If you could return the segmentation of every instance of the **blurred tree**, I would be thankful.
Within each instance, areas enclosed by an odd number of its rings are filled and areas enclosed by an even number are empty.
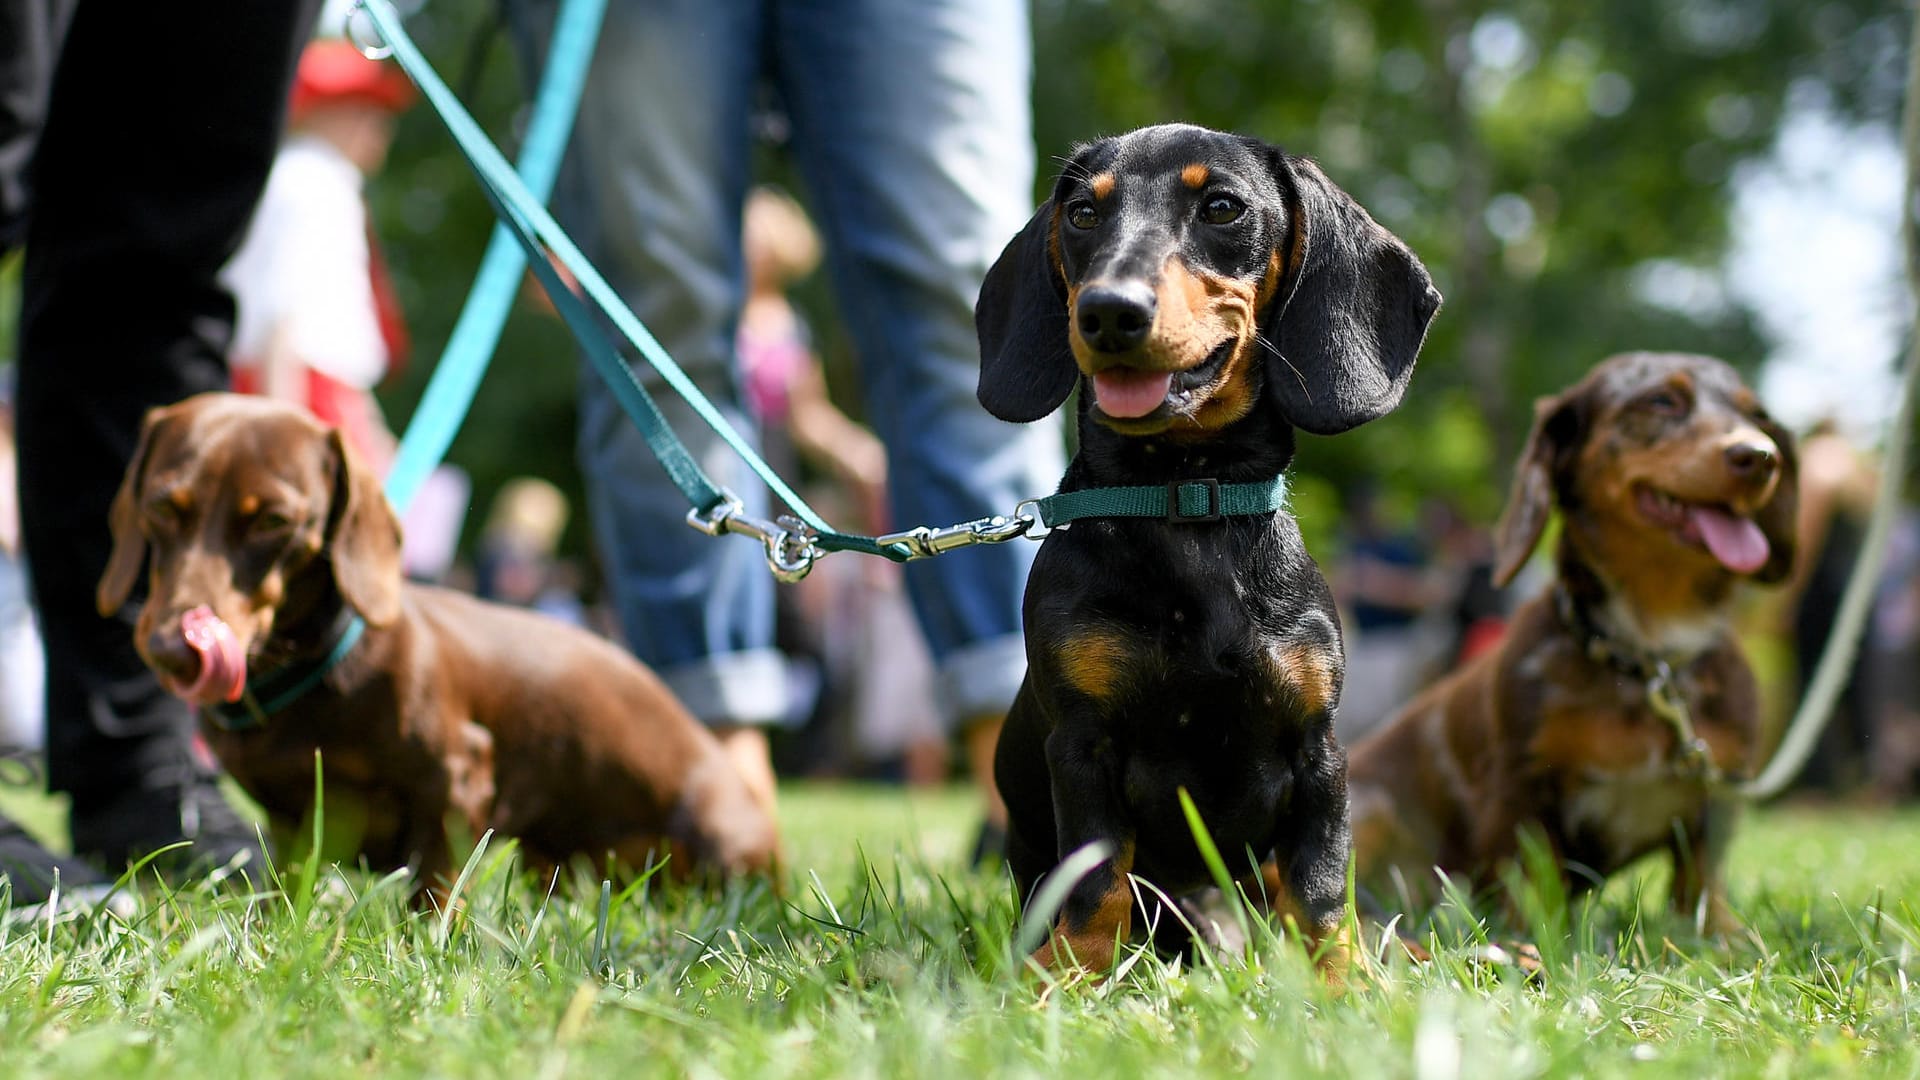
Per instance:
[[[1728,240],[1729,187],[1736,167],[1767,149],[1791,101],[1823,103],[1850,119],[1892,123],[1902,94],[1906,13],[1886,0],[1587,0],[1281,0],[1240,4],[1185,0],[1038,0],[1036,116],[1042,151],[1064,155],[1076,139],[1176,118],[1261,136],[1312,157],[1425,259],[1445,295],[1407,405],[1394,417],[1335,440],[1307,440],[1300,469],[1336,487],[1363,474],[1403,493],[1450,493],[1482,519],[1494,513],[1533,398],[1567,384],[1594,362],[1622,348],[1672,348],[1713,352],[1751,370],[1763,349],[1751,313],[1724,298],[1716,272]]]
[[[1735,170],[1768,150],[1784,112],[1797,104],[1830,108],[1847,119],[1891,124],[1901,101],[1906,13],[1890,0],[1247,0],[1035,0],[1037,139],[1043,162],[1098,134],[1176,118],[1246,132],[1309,155],[1426,259],[1446,297],[1406,406],[1392,417],[1335,440],[1308,440],[1301,457],[1303,524],[1324,545],[1342,488],[1365,476],[1404,506],[1419,494],[1447,494],[1483,520],[1496,513],[1532,398],[1565,385],[1602,356],[1626,348],[1683,348],[1715,353],[1751,369],[1764,347],[1752,315],[1717,286]],[[464,297],[492,218],[438,121],[422,109],[407,116],[389,168],[372,193],[419,346],[418,360],[386,395],[396,423],[403,423]],[[510,474],[538,473],[579,494],[573,459],[574,346],[550,318],[517,312],[452,459],[473,473],[479,507]],[[426,5],[409,23],[424,49],[510,153],[527,92],[490,4]],[[799,293],[820,331],[837,387],[854,361],[818,282]],[[785,180],[775,137],[763,171]],[[584,550],[578,516],[565,547]]]

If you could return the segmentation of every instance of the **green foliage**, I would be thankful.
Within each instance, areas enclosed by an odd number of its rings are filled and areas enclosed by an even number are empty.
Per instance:
[[[1628,875],[1596,903],[1543,901],[1541,919],[1564,936],[1543,944],[1547,978],[1530,987],[1510,967],[1475,959],[1510,930],[1446,909],[1435,923],[1436,962],[1417,968],[1395,956],[1374,983],[1335,999],[1319,983],[1298,940],[1257,929],[1253,947],[1189,965],[1127,950],[1122,974],[1105,987],[1027,977],[1013,953],[1014,901],[1004,877],[961,867],[973,819],[968,792],[795,787],[782,792],[792,867],[783,898],[751,885],[708,894],[651,880],[627,892],[579,878],[549,897],[497,838],[465,864],[458,915],[410,912],[402,878],[336,868],[251,895],[199,882],[172,891],[143,880],[130,912],[23,920],[0,914],[0,1072],[10,1077],[239,1076],[1104,1076],[1227,1075],[1443,1077],[1911,1075],[1920,1068],[1914,959],[1920,940],[1915,815],[1763,813],[1746,822],[1729,861],[1734,903],[1753,931],[1728,946],[1704,941],[1662,910],[1664,869]]]
[[[1075,142],[1146,123],[1181,119],[1260,135],[1313,157],[1426,260],[1446,296],[1407,404],[1396,415],[1334,440],[1304,439],[1301,489],[1336,493],[1363,479],[1400,504],[1431,495],[1451,498],[1480,521],[1494,516],[1534,397],[1561,388],[1601,357],[1629,348],[1671,348],[1713,352],[1751,370],[1765,347],[1752,314],[1732,299],[1672,296],[1654,266],[1713,272],[1728,245],[1730,182],[1739,168],[1767,150],[1788,103],[1830,107],[1846,118],[1891,124],[1901,101],[1906,13],[1885,0],[1636,0],[1562,3],[1543,0],[1261,0],[1036,0],[1035,123],[1042,160],[1067,154]],[[416,362],[386,395],[396,424],[404,421],[464,297],[492,218],[437,121],[420,109],[406,118],[392,163],[373,195],[418,342]],[[477,511],[509,475],[537,472],[579,495],[573,456],[574,348],[555,321],[523,309],[513,319],[471,420],[451,455],[475,477]],[[426,5],[409,23],[424,48],[509,152],[527,88],[489,5]],[[835,392],[851,390],[854,358],[821,274],[798,292],[821,335]],[[762,146],[761,175],[791,180],[778,146]],[[577,515],[565,546],[585,550]],[[856,395],[841,393],[849,412],[861,413]]]

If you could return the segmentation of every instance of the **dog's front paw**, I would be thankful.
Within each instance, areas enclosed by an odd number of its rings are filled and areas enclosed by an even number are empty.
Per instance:
[[[1031,959],[1043,970],[1060,974],[1079,971],[1095,982],[1106,979],[1113,966],[1116,938],[1110,927],[1104,935],[1089,928],[1076,933],[1062,923],[1056,925],[1049,937],[1032,955]]]

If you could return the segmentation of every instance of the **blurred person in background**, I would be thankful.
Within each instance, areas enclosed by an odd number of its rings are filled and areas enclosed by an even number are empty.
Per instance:
[[[0,867],[17,905],[43,900],[56,871],[65,886],[87,885],[164,846],[186,839],[193,845],[159,860],[163,873],[258,858],[256,834],[223,800],[211,758],[195,746],[193,710],[164,690],[133,648],[132,628],[145,583],[109,618],[95,611],[95,590],[112,545],[106,520],[149,408],[229,386],[225,356],[234,325],[233,301],[216,276],[241,240],[279,145],[295,58],[315,25],[318,3],[263,0],[220,7],[218,18],[196,18],[170,6],[85,0],[0,0],[0,256],[24,244],[16,409],[21,537],[46,649],[46,742],[49,785],[69,796],[73,858],[54,858],[10,822],[0,821]]]
[[[570,514],[567,498],[555,485],[536,477],[517,477],[505,484],[495,496],[480,538],[476,557],[474,591],[482,599],[534,609],[576,625],[586,626],[586,616],[574,582],[569,581],[556,553]]]
[[[278,155],[244,243],[220,275],[239,307],[230,360],[235,391],[263,394],[301,406],[325,423],[339,427],[363,462],[382,475],[390,465],[396,441],[372,392],[404,363],[410,348],[405,323],[391,287],[365,198],[365,182],[383,169],[398,115],[415,101],[412,84],[396,65],[367,59],[344,38],[319,38],[301,56],[289,104],[288,137]]]
[[[1387,717],[1417,689],[1435,624],[1421,619],[1449,597],[1450,584],[1438,581],[1429,571],[1432,554],[1415,530],[1395,527],[1384,515],[1379,492],[1370,485],[1354,485],[1347,491],[1341,527],[1346,534],[1330,580],[1343,616],[1346,671],[1336,723],[1343,741],[1353,740]]]
[[[933,705],[934,672],[907,596],[901,567],[882,559],[826,560],[796,587],[776,592],[776,642],[789,657],[791,721],[815,726],[800,737],[816,746],[812,768],[898,776],[919,782],[944,775],[946,740]],[[796,478],[803,463],[828,482],[809,485],[806,497],[818,508],[833,506],[835,516],[876,534],[887,527],[887,454],[878,438],[834,405],[808,323],[788,299],[788,290],[812,274],[822,258],[818,235],[804,210],[789,194],[763,185],[750,191],[744,213],[742,239],[748,292],[740,317],[737,346],[746,403],[760,426],[764,454],[781,474]]]
[[[1424,532],[1435,539],[1436,552],[1433,561],[1435,607],[1442,629],[1418,686],[1423,686],[1462,666],[1494,646],[1502,636],[1511,606],[1508,591],[1494,585],[1495,555],[1491,531],[1475,523],[1452,502],[1436,498],[1423,503]]]
[[[1868,654],[1864,665],[1872,682],[1870,736],[1864,746],[1867,780],[1876,799],[1891,802],[1906,801],[1920,793],[1920,510],[1903,501],[1890,534],[1887,559],[1863,649]]]
[[[352,449],[377,475],[386,475],[398,446],[374,392],[403,368],[411,348],[404,314],[394,291],[365,194],[366,184],[384,168],[398,118],[417,98],[411,82],[395,64],[367,59],[343,37],[321,36],[301,54],[288,106],[288,131],[244,242],[220,276],[237,301],[237,324],[229,356],[235,391],[262,394],[300,406],[342,432]],[[403,567],[411,580],[440,581],[451,566],[471,487],[466,475],[455,466],[441,465],[430,474],[403,516]]]
[[[1795,701],[1802,699],[1832,632],[1846,585],[1862,547],[1879,479],[1873,459],[1855,447],[1831,419],[1815,424],[1798,445],[1800,506],[1798,562],[1782,597],[1797,673]],[[1792,790],[1837,796],[1865,784],[1874,722],[1873,684],[1869,669],[1877,651],[1871,642],[1862,642],[1820,742]]]
[[[44,747],[45,656],[29,594],[21,548],[18,502],[16,496],[17,456],[14,435],[11,371],[0,385],[0,756],[37,755]]]
[[[1064,441],[1057,421],[1020,427],[993,420],[974,400],[979,351],[971,310],[988,266],[1034,211],[1029,7],[1021,0],[931,0],[922,4],[804,3],[717,5],[686,0],[615,0],[606,18],[556,204],[560,221],[658,339],[736,427],[745,428],[736,332],[747,295],[740,230],[749,182],[755,104],[770,92],[791,126],[790,150],[826,233],[825,254],[861,366],[865,410],[887,451],[890,522],[945,525],[1011,512],[1018,501],[1051,490],[1064,468]],[[716,733],[769,808],[777,801],[765,729],[790,707],[783,657],[775,647],[774,586],[758,546],[737,539],[711,540],[684,526],[684,503],[597,375],[581,379],[581,458],[600,550],[626,641]],[[987,811],[982,848],[996,851],[1004,810],[992,785],[992,754],[1001,721],[1026,671],[1019,609],[1035,545],[1005,544],[908,565],[905,579],[938,672],[935,700],[947,731],[960,733]],[[740,494],[750,515],[769,517],[766,493],[679,400],[661,394],[662,411],[718,482]],[[554,18],[551,0],[507,0],[508,15],[531,68],[537,65]]]

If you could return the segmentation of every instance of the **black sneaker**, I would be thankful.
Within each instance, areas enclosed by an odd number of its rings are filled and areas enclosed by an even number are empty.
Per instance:
[[[262,881],[266,863],[257,829],[230,806],[213,777],[200,777],[185,787],[129,789],[103,802],[73,808],[70,818],[74,849],[113,869],[123,867],[169,845],[189,840],[191,846],[166,852],[151,865],[170,881],[210,872],[221,876],[238,871]]]
[[[14,911],[46,903],[57,889],[70,894],[99,892],[111,883],[108,878],[82,860],[53,854],[16,823],[0,815],[0,881],[11,887],[11,906]]]

